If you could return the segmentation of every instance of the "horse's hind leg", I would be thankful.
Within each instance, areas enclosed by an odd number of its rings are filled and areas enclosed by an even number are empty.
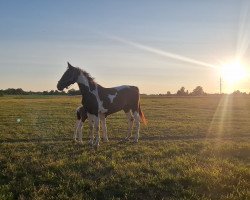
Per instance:
[[[138,112],[136,111],[134,111],[133,114],[135,121],[135,128],[136,130],[135,141],[137,144],[139,137],[140,123],[140,117]]]
[[[134,117],[132,116],[131,111],[127,111],[129,112],[126,112],[126,116],[128,120],[128,130],[127,135],[125,139],[125,140],[129,140],[129,138],[130,138],[132,134],[132,130],[134,121]]]
[[[104,142],[108,142],[109,140],[108,139],[107,132],[106,119],[104,114],[100,114],[101,128],[102,126],[103,140]]]

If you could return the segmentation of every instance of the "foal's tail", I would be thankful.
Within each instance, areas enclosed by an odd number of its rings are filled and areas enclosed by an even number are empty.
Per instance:
[[[139,102],[139,114],[141,119],[143,123],[143,124],[147,125],[147,119],[146,119],[144,114],[141,109],[140,104]]]

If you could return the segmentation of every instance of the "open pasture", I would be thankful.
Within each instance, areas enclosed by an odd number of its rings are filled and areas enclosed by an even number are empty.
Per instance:
[[[131,142],[122,143],[118,142],[125,137],[127,128],[127,121],[123,112],[111,115],[107,120],[109,143],[101,143],[97,152],[87,144],[87,124],[84,125],[84,145],[73,143],[73,136],[75,120],[75,111],[81,101],[81,97],[11,96],[0,98],[0,199],[249,199],[250,169],[250,96],[235,97],[231,96],[217,97],[184,98],[146,97],[141,97],[142,107],[148,121],[148,126],[141,125],[140,137],[138,145]]]

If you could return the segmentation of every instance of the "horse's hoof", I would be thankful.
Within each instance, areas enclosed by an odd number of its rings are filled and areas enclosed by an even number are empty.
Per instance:
[[[127,138],[124,138],[125,143],[126,142],[130,141],[130,137],[125,137]]]
[[[82,140],[77,142],[80,143],[78,144],[83,145],[83,141]]]
[[[118,143],[125,143],[129,141],[129,138],[123,138],[125,139],[121,139]]]
[[[124,139],[118,141],[119,144],[124,143],[125,143]]]
[[[99,146],[99,144],[96,144],[92,146],[95,148],[93,149],[98,150]]]
[[[106,143],[110,141],[107,139],[103,139],[103,143],[104,141]]]
[[[138,139],[136,139],[135,138],[134,143],[138,143]]]

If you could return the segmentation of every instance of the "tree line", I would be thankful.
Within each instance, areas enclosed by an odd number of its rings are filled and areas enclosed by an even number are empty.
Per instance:
[[[79,95],[81,94],[79,90],[77,90],[71,89],[66,92],[62,91],[55,90],[45,91],[40,92],[42,91],[35,92],[33,91],[25,91],[21,88],[13,89],[15,88],[7,88],[9,89],[1,90],[0,91],[0,96],[7,95]]]
[[[9,89],[1,90],[0,91],[0,96],[9,95],[72,95],[70,96],[77,95],[81,95],[81,93],[79,90],[71,89],[66,92],[62,91],[55,90],[45,91],[39,92],[41,91],[36,92],[32,91],[25,91],[21,88],[13,89],[15,88],[7,88]],[[161,96],[204,96],[209,94],[205,92],[201,86],[197,86],[192,92],[190,92],[183,87],[182,87],[175,93],[171,94],[171,92],[169,91],[165,94],[158,94]],[[243,93],[238,90],[237,90],[232,93],[234,95],[247,95],[247,93]]]
[[[171,92],[169,91],[165,94],[158,94],[161,96],[201,96],[212,95],[207,93],[202,89],[204,88],[200,86],[196,86],[198,87],[194,88],[192,92],[189,92],[189,91],[184,88],[186,87],[182,87],[175,93],[171,94]],[[238,90],[237,90],[230,94],[234,95],[250,95],[250,93],[248,94],[246,92],[242,92]]]

